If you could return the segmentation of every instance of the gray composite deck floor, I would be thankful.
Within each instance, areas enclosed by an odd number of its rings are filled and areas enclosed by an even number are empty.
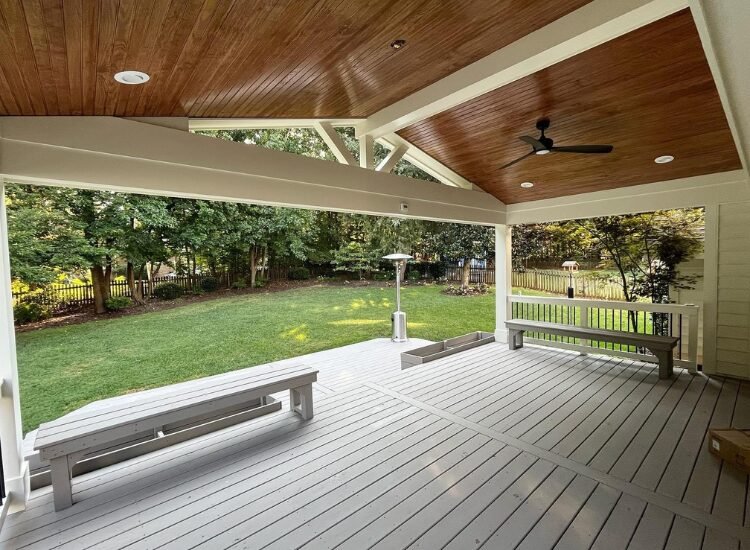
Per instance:
[[[750,384],[690,375],[678,368],[674,379],[659,381],[655,366],[622,359],[593,357],[529,346],[512,352],[497,343],[401,372],[398,353],[421,342],[397,345],[383,339],[305,356],[300,361],[321,370],[315,389],[315,419],[306,423],[286,410],[74,479],[75,506],[55,514],[49,489],[34,492],[27,511],[10,517],[0,535],[0,548],[124,548],[143,549],[304,548],[540,549],[629,548],[689,550],[750,549],[750,511],[748,476],[712,457],[704,446],[708,426],[750,426]]]

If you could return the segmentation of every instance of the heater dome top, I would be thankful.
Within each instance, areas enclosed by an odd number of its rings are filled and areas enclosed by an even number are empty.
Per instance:
[[[405,254],[395,253],[393,254],[387,255],[383,257],[383,259],[388,260],[396,261],[401,260],[408,260],[413,258],[412,256]]]

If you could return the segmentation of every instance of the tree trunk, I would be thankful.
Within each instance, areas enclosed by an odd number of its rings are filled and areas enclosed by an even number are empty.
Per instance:
[[[107,266],[106,271],[101,265],[91,266],[92,285],[94,296],[94,304],[96,313],[101,314],[106,312],[106,302],[110,296],[111,265]]]
[[[254,245],[250,247],[249,255],[250,271],[250,287],[255,289],[257,270],[257,253],[256,248]]]
[[[462,270],[462,287],[464,288],[468,287],[470,283],[471,267],[471,261],[468,259],[464,259]]]
[[[143,296],[140,280],[136,281],[135,270],[132,262],[128,262],[126,272],[127,283],[130,291],[131,298],[136,304],[143,305],[145,302]]]

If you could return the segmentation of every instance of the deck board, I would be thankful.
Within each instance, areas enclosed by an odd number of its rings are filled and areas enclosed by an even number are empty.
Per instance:
[[[288,411],[286,395],[280,395],[284,410],[73,479],[76,505],[56,514],[49,489],[34,491],[26,512],[9,517],[0,535],[0,547],[9,549],[230,548],[392,549],[403,548],[637,549],[739,549],[741,536],[749,543],[748,475],[715,459],[704,447],[709,426],[746,426],[750,421],[750,384],[690,375],[678,368],[673,380],[659,381],[655,366],[621,358],[604,358],[530,346],[512,352],[501,344],[491,344],[401,371],[399,352],[426,343],[416,340],[404,345],[378,339],[276,363],[282,367],[301,363],[320,371],[316,390],[316,416],[306,423]]]

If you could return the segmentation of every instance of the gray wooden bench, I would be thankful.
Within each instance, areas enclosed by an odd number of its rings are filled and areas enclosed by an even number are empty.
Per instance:
[[[111,399],[102,407],[82,409],[40,426],[34,448],[39,451],[40,458],[49,462],[53,489],[55,511],[65,509],[73,505],[72,486],[72,468],[80,458],[95,450],[109,448],[143,434],[158,432],[165,426],[259,400],[262,404],[270,394],[290,390],[290,408],[306,420],[313,418],[312,384],[317,380],[318,371],[302,365],[282,366],[266,365],[242,370]]]
[[[509,332],[509,346],[511,350],[523,347],[523,332],[534,332],[590,340],[630,345],[647,349],[658,359],[659,369],[659,379],[665,379],[671,377],[673,373],[673,351],[679,341],[679,337],[642,334],[611,330],[525,320],[513,320],[505,322]]]

